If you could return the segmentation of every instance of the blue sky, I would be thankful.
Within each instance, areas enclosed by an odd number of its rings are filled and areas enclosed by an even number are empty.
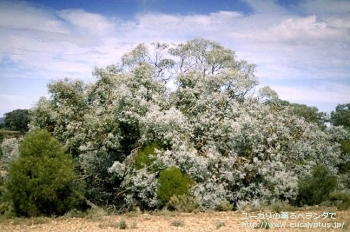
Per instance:
[[[339,104],[350,102],[350,0],[305,0],[301,1],[283,0],[126,0],[66,0],[29,0],[25,1],[7,0],[0,0],[0,117],[5,113],[19,108],[23,109],[32,107],[40,96],[48,96],[46,84],[51,81],[66,77],[83,79],[88,82],[94,81],[91,72],[95,66],[102,67],[119,62],[120,56],[140,43],[162,42],[167,43],[180,43],[198,37],[216,41],[236,52],[238,59],[244,59],[257,65],[257,74],[261,87],[268,85],[276,91],[282,99],[317,107],[322,111],[330,112]]]

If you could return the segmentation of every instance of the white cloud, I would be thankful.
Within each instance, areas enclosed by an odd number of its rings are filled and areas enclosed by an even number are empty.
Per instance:
[[[64,27],[62,23],[56,17],[53,11],[49,10],[49,9],[31,5],[25,2],[15,1],[0,1],[0,25],[3,27],[17,29],[27,29],[41,31],[47,31],[59,33],[67,33],[67,31]]]
[[[336,15],[340,16],[349,15],[350,7],[350,2],[347,0],[311,0],[307,1],[301,1],[301,3],[299,7],[302,11],[308,14],[316,14],[322,17],[327,17],[331,16]]]
[[[244,1],[250,5],[255,11],[256,13],[271,14],[286,14],[287,12],[284,8],[276,4],[276,0],[242,0]]]
[[[346,86],[339,84],[327,82],[321,82],[316,85],[308,86],[294,86],[294,89],[287,86],[283,86],[273,85],[273,89],[274,89],[279,93],[279,97],[283,99],[287,99],[290,101],[300,102],[305,100],[310,101],[317,102],[332,103],[336,104],[341,103],[350,102],[350,95],[347,93],[350,93],[350,86]]]
[[[288,96],[296,96],[300,99],[314,99],[320,102],[332,98],[332,103],[346,99],[349,83],[342,92],[325,84],[325,79],[334,84],[337,80],[349,80],[350,66],[350,17],[344,9],[350,3],[346,1],[303,1],[294,12],[303,12],[302,16],[291,12],[276,4],[276,0],[259,1],[245,0],[257,13],[246,15],[241,12],[226,11],[214,12],[208,14],[188,14],[190,15],[152,13],[140,14],[129,20],[123,20],[85,11],[81,9],[72,9],[55,11],[23,2],[0,1],[0,63],[0,78],[42,78],[53,79],[67,77],[90,79],[93,66],[104,66],[118,62],[121,55],[139,43],[162,42],[184,42],[195,37],[202,37],[216,41],[236,51],[239,59],[245,59],[258,65],[258,75],[263,83],[272,83],[276,79],[280,84],[275,88],[280,95],[290,100],[298,100]],[[289,79],[302,80],[310,80],[329,89],[322,91],[312,86],[300,84],[296,90],[280,83]]]
[[[95,37],[100,36],[105,36],[113,32],[115,27],[114,23],[103,16],[98,14],[85,12],[84,10],[77,9],[79,10],[63,10],[58,12],[57,14],[60,18],[64,20],[65,26],[69,27],[71,31],[78,34],[87,35],[94,35]]]

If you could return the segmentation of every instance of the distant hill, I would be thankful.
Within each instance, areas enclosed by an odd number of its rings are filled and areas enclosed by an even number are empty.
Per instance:
[[[5,117],[1,117],[0,120],[0,124],[3,124],[5,120]]]

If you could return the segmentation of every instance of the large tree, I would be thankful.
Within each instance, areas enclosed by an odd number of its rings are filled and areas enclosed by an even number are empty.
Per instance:
[[[303,117],[308,113],[294,113],[287,107],[275,107],[278,102],[278,95],[269,87],[262,88],[256,94],[258,80],[254,73],[255,65],[237,59],[234,52],[214,42],[202,39],[195,39],[183,44],[172,45],[155,43],[149,47],[142,44],[123,56],[121,64],[95,69],[96,82],[90,84],[66,79],[53,82],[49,85],[50,99],[42,98],[32,110],[33,117],[30,125],[31,129],[46,128],[61,141],[77,161],[80,176],[87,181],[87,195],[93,202],[105,205],[127,203],[123,205],[131,207],[135,205],[152,208],[162,206],[157,193],[159,172],[175,167],[191,179],[190,193],[204,207],[215,208],[222,201],[229,201],[237,207],[241,201],[257,201],[270,202],[278,200],[291,200],[296,199],[299,175],[310,175],[310,168],[316,164],[328,166],[332,174],[337,174],[340,152],[337,142],[347,137],[346,131],[334,126],[323,130],[318,125],[318,118]],[[150,149],[146,157],[139,157],[146,148],[157,144],[156,149]],[[311,116],[318,114],[317,110],[312,109]],[[168,88],[170,82],[172,87]]]

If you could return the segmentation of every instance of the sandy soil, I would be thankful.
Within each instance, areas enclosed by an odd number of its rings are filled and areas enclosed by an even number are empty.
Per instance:
[[[101,215],[90,215],[90,217],[80,218],[67,218],[63,217],[54,219],[50,218],[20,219],[5,220],[0,222],[0,231],[46,231],[60,231],[64,232],[77,231],[119,231],[146,232],[181,231],[192,232],[223,231],[227,232],[238,231],[242,232],[265,231],[264,227],[270,223],[269,231],[297,232],[302,231],[340,231],[350,231],[350,210],[346,211],[337,211],[329,209],[308,209],[301,211],[288,211],[289,219],[273,219],[261,220],[262,214],[269,216],[272,211],[242,213],[244,212],[217,212],[195,213],[173,213],[166,211],[153,214],[143,213],[132,213],[120,215],[107,216]],[[120,229],[120,221],[126,222],[127,229]],[[292,214],[298,217],[297,219],[292,219]],[[253,229],[258,225],[263,229]],[[310,228],[303,228],[306,226]]]

